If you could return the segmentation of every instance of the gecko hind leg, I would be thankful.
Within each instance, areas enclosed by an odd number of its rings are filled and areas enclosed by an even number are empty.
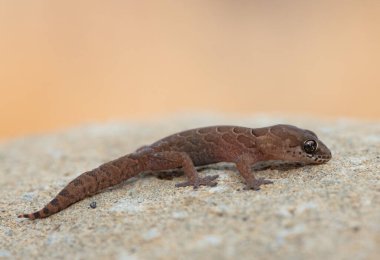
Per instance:
[[[220,176],[216,175],[203,177],[199,177],[198,173],[191,159],[188,154],[181,152],[167,151],[165,152],[161,152],[153,154],[153,159],[158,159],[160,160],[155,162],[151,165],[151,169],[156,170],[163,170],[176,168],[181,167],[183,170],[187,178],[187,182],[177,183],[175,187],[180,187],[193,186],[195,190],[200,186],[210,186],[212,187],[218,185],[214,180]]]

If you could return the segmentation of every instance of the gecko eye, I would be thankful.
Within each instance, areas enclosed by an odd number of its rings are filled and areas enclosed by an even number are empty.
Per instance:
[[[306,153],[311,154],[315,152],[317,148],[317,144],[316,141],[312,140],[308,140],[304,142],[304,144],[303,148]]]

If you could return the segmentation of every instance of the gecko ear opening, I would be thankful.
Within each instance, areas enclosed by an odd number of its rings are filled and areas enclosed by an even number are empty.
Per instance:
[[[318,145],[316,141],[314,140],[308,140],[306,141],[305,141],[303,145],[303,149],[306,153],[311,154],[313,154],[317,149]]]

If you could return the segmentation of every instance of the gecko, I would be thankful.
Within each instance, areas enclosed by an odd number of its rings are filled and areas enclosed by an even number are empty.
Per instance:
[[[236,126],[212,126],[193,129],[177,133],[164,138],[150,145],[144,146],[131,153],[101,165],[95,169],[83,173],[69,183],[45,206],[40,210],[30,214],[24,214],[18,215],[19,218],[38,219],[48,217],[63,210],[77,202],[144,172],[151,172],[162,171],[180,168],[187,178],[184,182],[177,183],[175,187],[182,187],[191,186],[195,188],[202,186],[216,186],[218,175],[200,177],[195,167],[222,162],[234,163],[244,182],[246,190],[259,190],[261,185],[273,184],[273,181],[255,177],[251,167],[259,163],[274,162],[295,163],[299,165],[316,164],[321,164],[330,160],[332,156],[330,151],[324,143],[320,141],[314,132],[289,125],[280,125],[258,128],[252,128]]]

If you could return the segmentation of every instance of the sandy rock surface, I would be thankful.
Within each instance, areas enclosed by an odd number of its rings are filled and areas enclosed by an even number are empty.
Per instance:
[[[223,118],[218,116],[174,118],[143,124],[123,122],[84,126],[52,134],[15,139],[0,144],[0,258],[19,259],[63,258],[68,259],[237,259],[332,259],[380,259],[380,123],[344,120],[330,121],[296,118],[256,117],[240,119]],[[148,174],[130,180],[91,198],[86,199],[47,219],[33,221],[16,218],[17,214],[35,211],[49,201],[71,180],[81,173],[179,130],[214,124],[236,124],[255,127],[265,126],[281,122],[293,124],[315,131],[323,142],[332,150],[333,158],[328,164],[287,170],[266,170],[258,172],[256,176],[269,178],[274,181],[273,185],[264,186],[260,191],[244,191],[241,178],[234,167],[228,164],[214,165],[201,170],[202,175],[220,174],[217,187],[203,187],[197,190],[190,188],[175,188],[174,184],[185,179],[181,177],[171,180],[162,180]],[[90,204],[95,202],[97,208],[91,208]]]

